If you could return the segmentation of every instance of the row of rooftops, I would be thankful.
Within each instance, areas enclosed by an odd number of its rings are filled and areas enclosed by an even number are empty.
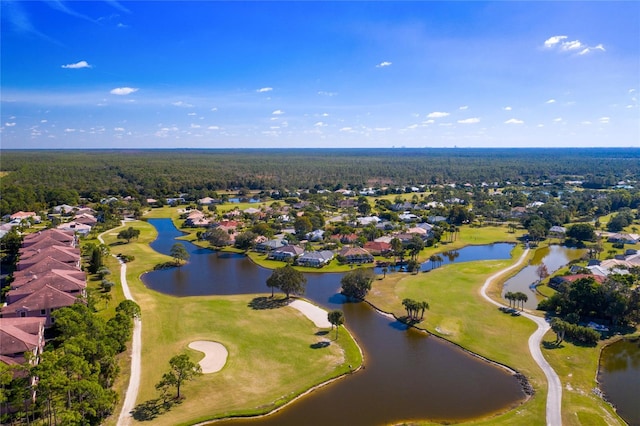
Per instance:
[[[19,259],[6,295],[6,302],[0,309],[0,361],[8,364],[25,363],[24,352],[32,352],[36,357],[44,346],[44,328],[53,324],[51,313],[57,309],[70,306],[86,298],[86,273],[80,269],[81,256],[76,235],[72,232],[55,229],[49,229],[24,236],[22,247],[19,250]]]

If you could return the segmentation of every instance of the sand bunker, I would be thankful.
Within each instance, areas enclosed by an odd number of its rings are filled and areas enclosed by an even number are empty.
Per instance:
[[[220,371],[225,365],[228,355],[227,349],[221,343],[210,341],[195,341],[188,344],[189,348],[202,352],[206,355],[199,363],[204,374],[212,373]]]
[[[328,320],[328,313],[323,309],[306,301],[302,300],[295,300],[288,305],[299,311],[312,321],[317,327],[322,328],[328,328],[332,327],[331,323]]]

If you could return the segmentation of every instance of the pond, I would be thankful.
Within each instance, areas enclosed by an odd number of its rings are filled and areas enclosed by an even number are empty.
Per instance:
[[[326,308],[343,310],[347,327],[353,334],[365,354],[365,368],[352,376],[316,390],[275,414],[257,419],[243,419],[221,422],[237,424],[271,424],[278,425],[341,424],[360,425],[385,424],[418,419],[426,419],[457,422],[501,412],[522,402],[525,396],[519,383],[511,373],[466,352],[448,342],[407,327],[399,322],[380,315],[366,303],[348,303],[339,293],[341,274],[331,273],[308,273],[305,297]],[[184,267],[150,272],[142,277],[148,287],[164,293],[180,296],[215,294],[241,294],[266,293],[270,290],[264,284],[272,272],[256,265],[243,255],[216,253],[185,242],[185,246],[192,256]],[[155,219],[148,221],[159,230],[159,237],[151,246],[158,251],[168,253],[179,233],[170,220]]]
[[[639,402],[640,390],[640,338],[632,340],[624,339],[607,346],[603,350],[601,356],[598,377],[600,388],[608,401],[614,405],[619,415],[631,426],[640,426],[640,406]]]
[[[535,285],[539,280],[538,269],[544,264],[549,275],[551,275],[561,268],[565,266],[572,260],[578,258],[582,255],[583,250],[573,249],[557,245],[552,245],[547,247],[538,248],[529,264],[512,277],[505,281],[502,293],[503,299],[506,292],[522,292],[528,296],[528,300],[524,303],[524,307],[530,309],[536,309],[539,301],[539,296],[535,289]]]

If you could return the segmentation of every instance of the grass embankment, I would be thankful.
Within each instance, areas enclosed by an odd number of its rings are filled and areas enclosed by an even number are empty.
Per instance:
[[[424,319],[418,326],[466,348],[482,356],[513,368],[526,376],[536,391],[535,395],[522,406],[494,418],[469,422],[480,425],[499,424],[504,425],[545,424],[545,415],[547,384],[545,377],[530,355],[527,342],[536,327],[532,322],[520,316],[516,317],[503,313],[480,297],[479,290],[485,280],[494,273],[512,264],[515,260],[500,261],[482,261],[447,265],[425,274],[410,275],[404,274],[390,274],[385,279],[376,281],[367,299],[381,309],[393,313],[399,317],[406,314],[401,302],[405,298],[428,301],[431,306]],[[567,425],[596,424],[624,424],[607,404],[590,392],[594,388],[600,345],[595,348],[577,347],[567,343],[560,348],[543,349],[544,355],[558,373],[565,389],[563,395],[563,422]],[[500,300],[500,289],[508,274],[493,282],[487,293],[496,300]],[[512,254],[514,260],[521,255],[522,248],[517,247]],[[552,343],[556,337],[551,331],[544,339]]]
[[[316,334],[319,330],[307,319],[295,309],[287,307],[276,309],[252,309],[249,305],[253,298],[267,295],[212,296],[179,298],[161,294],[147,289],[140,280],[140,275],[157,264],[169,261],[169,257],[154,252],[148,245],[156,236],[156,230],[144,221],[126,224],[142,231],[139,238],[128,244],[119,245],[111,251],[135,255],[135,260],[127,265],[127,279],[136,300],[142,309],[143,328],[142,381],[137,404],[144,404],[159,397],[155,385],[167,370],[169,358],[186,350],[195,362],[204,355],[186,348],[189,343],[196,340],[212,340],[224,344],[230,354],[227,363],[221,372],[202,376],[184,386],[185,400],[153,420],[153,424],[168,425],[187,424],[230,415],[247,415],[267,412],[285,403],[315,385],[347,372],[350,364],[358,367],[362,361],[359,349],[347,332],[342,329],[339,339],[326,347],[315,349],[311,346],[326,338],[333,338],[331,334],[320,336]],[[115,235],[107,234],[104,239],[107,244],[115,243]]]

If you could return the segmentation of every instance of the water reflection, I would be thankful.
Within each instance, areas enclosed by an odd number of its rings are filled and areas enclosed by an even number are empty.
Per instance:
[[[638,395],[640,395],[640,339],[633,340],[622,340],[606,347],[602,351],[599,374],[600,387],[610,402],[614,404],[620,416],[632,426],[640,426],[640,404],[638,404]]]
[[[537,249],[529,265],[522,269],[514,276],[508,279],[504,284],[502,294],[503,298],[506,292],[522,292],[528,296],[528,300],[524,303],[524,307],[530,309],[536,309],[538,304],[539,298],[534,286],[539,280],[538,270],[542,264],[545,266],[547,271],[550,275],[566,265],[572,260],[580,256],[582,252],[582,250],[572,249],[557,245],[550,246]]]
[[[350,303],[339,293],[341,274],[329,273],[307,274],[306,297],[329,310],[340,309],[345,313],[345,323],[365,352],[365,369],[345,379],[340,380],[317,390],[277,413],[262,418],[227,421],[221,423],[246,424],[298,425],[325,424],[375,425],[420,419],[459,421],[502,411],[521,402],[524,394],[517,380],[506,371],[469,354],[450,343],[417,331],[377,313],[365,303]],[[236,294],[269,293],[265,283],[271,272],[254,264],[243,255],[215,253],[200,249],[189,243],[184,243],[191,256],[189,263],[179,269],[153,271],[142,276],[146,285],[161,292],[179,296],[214,294]],[[151,245],[155,249],[169,250],[174,240],[166,241],[166,235],[175,235],[175,229],[170,220],[149,220],[159,231],[160,237]],[[460,250],[459,258],[463,258],[464,250]]]

